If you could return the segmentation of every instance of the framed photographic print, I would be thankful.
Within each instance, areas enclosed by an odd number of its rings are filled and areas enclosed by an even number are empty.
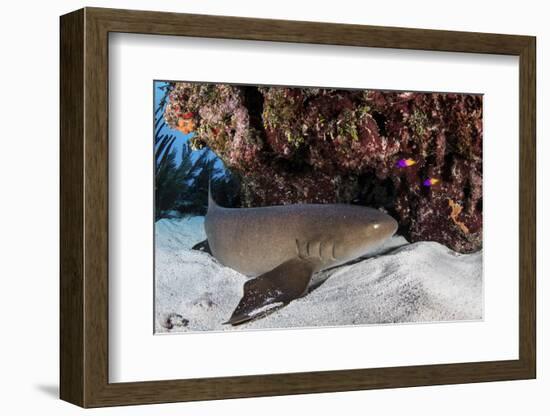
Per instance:
[[[90,8],[61,16],[61,398],[84,407],[92,407],[523,379],[536,377],[535,283],[535,37]]]

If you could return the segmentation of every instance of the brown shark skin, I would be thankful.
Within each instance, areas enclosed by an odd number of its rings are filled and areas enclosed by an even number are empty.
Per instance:
[[[205,221],[205,228],[211,250],[215,258],[223,264],[248,276],[256,276],[269,271],[288,260],[298,257],[307,258],[315,263],[315,272],[347,262],[365,254],[391,237],[397,229],[397,222],[391,217],[378,210],[360,206],[341,204],[302,204],[254,208],[224,208],[219,206],[211,199]]]
[[[245,284],[243,298],[228,323],[236,325],[254,318],[253,312],[272,303],[287,303],[303,295],[313,273],[348,262],[364,255],[390,238],[397,229],[397,222],[387,214],[372,208],[342,204],[301,204],[255,208],[226,208],[218,206],[210,196],[208,210],[205,220],[205,229],[211,252],[220,263],[248,276],[259,276]]]

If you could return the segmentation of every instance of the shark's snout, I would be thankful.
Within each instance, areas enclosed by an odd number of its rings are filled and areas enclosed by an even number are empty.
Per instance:
[[[378,224],[384,234],[388,237],[391,237],[397,231],[398,225],[397,221],[393,218],[389,216],[385,219],[385,220]]]

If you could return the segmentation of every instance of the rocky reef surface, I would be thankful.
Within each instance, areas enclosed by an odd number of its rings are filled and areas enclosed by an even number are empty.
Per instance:
[[[461,253],[477,251],[482,247],[482,96],[470,94],[402,92],[316,88],[261,87],[221,84],[172,83],[165,111],[165,120],[174,130],[192,127],[195,133],[190,143],[196,150],[207,146],[218,155],[229,169],[241,178],[241,206],[260,206],[297,203],[355,203],[384,209],[398,220],[401,233],[410,241],[435,241]]]

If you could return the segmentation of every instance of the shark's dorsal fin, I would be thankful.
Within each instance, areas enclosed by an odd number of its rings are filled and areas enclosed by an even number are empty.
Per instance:
[[[208,188],[208,211],[212,211],[214,209],[218,208],[218,205],[215,201],[212,195],[212,190],[211,181],[209,181]]]

